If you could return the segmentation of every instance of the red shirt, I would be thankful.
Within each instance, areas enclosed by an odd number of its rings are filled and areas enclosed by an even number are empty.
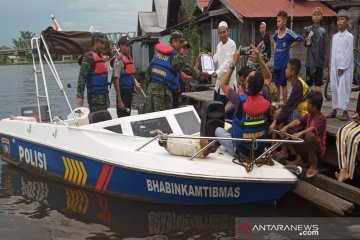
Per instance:
[[[306,115],[300,119],[301,124],[305,130],[306,129],[312,127],[315,129],[315,134],[317,139],[320,144],[321,150],[321,154],[322,158],[325,154],[326,148],[326,116],[320,113],[319,115],[312,119],[310,114]]]

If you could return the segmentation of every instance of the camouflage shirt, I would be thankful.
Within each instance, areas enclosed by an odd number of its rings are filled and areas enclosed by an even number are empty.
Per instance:
[[[89,76],[89,74],[95,70],[95,62],[93,58],[92,54],[88,53],[84,53],[82,57],[82,61],[81,63],[79,75],[78,79],[77,94],[76,96],[79,98],[84,98],[84,94],[86,82]],[[91,52],[95,52],[92,48],[90,51]]]
[[[201,77],[201,71],[197,70],[190,66],[189,65],[187,58],[179,53],[178,53],[174,55],[174,56],[171,63],[173,67],[181,72],[183,72],[188,75],[189,75],[194,79],[200,79]]]

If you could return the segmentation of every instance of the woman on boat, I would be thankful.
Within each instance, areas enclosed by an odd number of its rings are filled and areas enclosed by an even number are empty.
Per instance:
[[[343,182],[349,179],[353,178],[356,161],[357,154],[358,150],[358,145],[360,141],[360,122],[359,118],[360,110],[360,95],[359,93],[357,104],[356,111],[351,122],[347,123],[338,130],[336,138],[336,143],[338,158],[338,163],[340,171],[335,173],[336,178],[339,182]]]

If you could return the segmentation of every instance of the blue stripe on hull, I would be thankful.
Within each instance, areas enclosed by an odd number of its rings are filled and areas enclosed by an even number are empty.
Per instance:
[[[13,163],[19,163],[22,168],[36,170],[40,173],[45,173],[53,177],[71,184],[92,189],[96,191],[150,200],[150,201],[193,204],[235,204],[253,202],[274,201],[280,198],[293,187],[295,183],[259,183],[243,181],[239,182],[229,181],[220,181],[165,175],[165,174],[149,172],[112,165],[84,157],[34,143],[17,139],[7,136],[0,136],[2,143],[1,154],[6,158],[10,158]]]

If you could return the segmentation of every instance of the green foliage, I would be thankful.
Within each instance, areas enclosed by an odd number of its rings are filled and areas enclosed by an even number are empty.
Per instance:
[[[193,13],[196,7],[196,0],[182,0],[182,5],[185,10],[186,11],[188,16],[192,16]]]
[[[194,61],[198,55],[200,51],[200,30],[198,26],[195,23],[196,18],[191,14],[193,14],[196,7],[196,0],[182,0],[182,5],[186,11],[188,16],[187,20],[189,21],[188,26],[183,29],[184,34],[187,41],[191,44],[192,48],[189,55],[189,60],[192,66],[194,63]]]
[[[30,31],[20,31],[20,37],[17,39],[12,38],[13,46],[15,48],[21,48],[23,45],[28,43],[35,35],[36,34]]]

